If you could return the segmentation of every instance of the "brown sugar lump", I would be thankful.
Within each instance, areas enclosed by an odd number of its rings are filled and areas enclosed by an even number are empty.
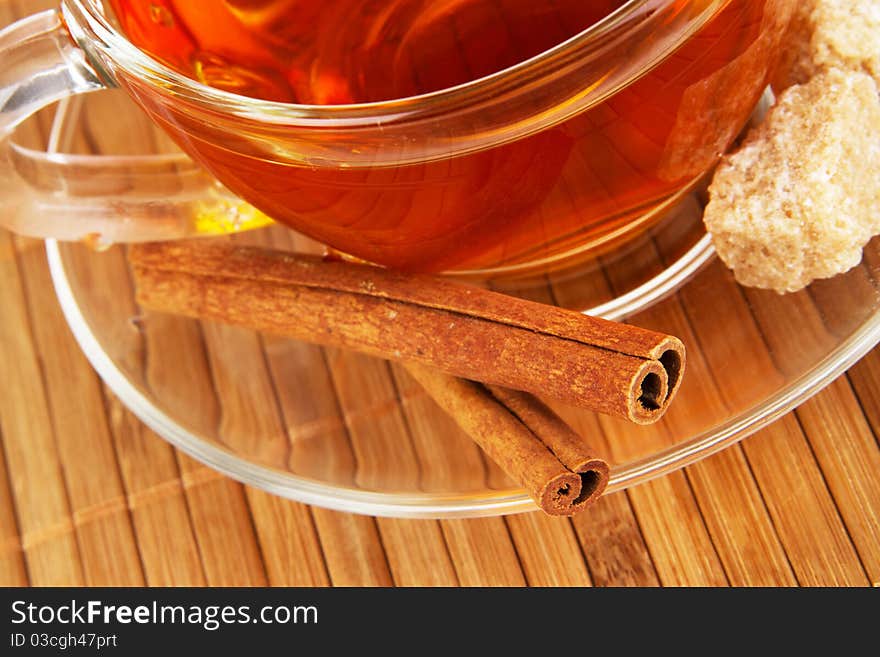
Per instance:
[[[773,82],[774,89],[780,91],[794,84],[803,83],[820,71],[835,67],[867,73],[880,83],[880,0],[798,0],[789,30],[789,37]]]
[[[786,89],[763,123],[750,132],[740,150],[724,159],[714,175],[704,219],[718,253],[742,285],[773,289],[781,293],[799,290],[815,279],[830,277],[850,269],[860,261],[862,248],[873,235],[880,233],[880,103],[874,82],[865,74],[832,69],[813,78],[810,82]]]

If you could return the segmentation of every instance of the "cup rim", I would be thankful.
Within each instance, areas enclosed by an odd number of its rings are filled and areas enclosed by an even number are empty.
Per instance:
[[[513,90],[536,72],[555,65],[561,67],[586,51],[595,40],[612,32],[641,12],[650,16],[676,0],[629,0],[607,16],[566,40],[532,57],[490,74],[461,84],[422,94],[400,98],[360,103],[327,105],[289,103],[252,98],[208,86],[169,67],[136,46],[114,27],[102,10],[103,0],[62,0],[62,13],[73,36],[81,45],[92,44],[92,37],[96,37],[104,54],[127,71],[155,84],[185,91],[191,99],[206,101],[229,113],[270,123],[291,122],[332,125],[336,122],[375,124],[380,118],[383,123],[423,115],[429,112],[436,116],[439,107],[450,105],[457,106],[476,100],[490,100],[506,91]],[[724,1],[714,0],[703,16],[711,13],[710,9]],[[84,26],[75,21],[76,15],[84,18],[88,24]],[[83,26],[88,28],[89,35],[81,33]]]

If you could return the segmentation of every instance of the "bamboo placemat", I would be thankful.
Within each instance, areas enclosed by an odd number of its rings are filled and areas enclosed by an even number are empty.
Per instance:
[[[532,514],[473,520],[414,521],[356,516],[298,504],[237,484],[180,454],[134,419],[101,383],[69,334],[52,291],[41,242],[0,234],[0,369],[3,373],[0,398],[0,583],[18,585],[86,584],[337,585],[751,585],[867,585],[880,582],[880,482],[880,451],[874,433],[880,425],[880,349],[872,352],[843,377],[798,410],[738,446],[671,476],[604,498],[593,510],[571,521]]]
[[[103,385],[72,339],[54,297],[41,242],[0,235],[0,584],[15,585],[527,585],[880,585],[880,393],[880,350],[875,350],[816,398],[741,444],[685,470],[604,499],[589,512],[572,520],[550,519],[535,513],[501,518],[415,521],[357,516],[293,503],[233,482],[181,454],[138,422]],[[357,459],[388,458],[386,454],[369,454],[372,432],[408,433],[413,452],[396,453],[395,458],[428,458],[437,444],[420,439],[418,422],[433,411],[423,397],[407,394],[407,378],[355,355],[341,354],[330,361],[329,376],[374,390],[373,404],[346,427],[327,420],[334,413],[295,407],[295,400],[278,400],[307,427],[329,438],[347,431]],[[799,327],[776,326],[774,308],[755,296],[755,328],[779,355],[798,346],[785,339],[795,327],[802,340],[825,340],[833,329],[816,320]],[[657,322],[673,327],[686,340],[701,319],[687,310],[700,299],[684,297],[681,302],[656,308]],[[0,23],[51,5],[45,2],[0,3]],[[690,367],[723,372],[737,354],[716,353],[692,360]],[[540,300],[568,301],[575,291],[560,286],[532,293]],[[706,389],[704,404],[721,406],[735,390]],[[662,243],[657,251],[641,253],[640,267],[660,267],[664,256]],[[240,425],[248,423],[245,399],[240,407],[224,404],[224,412]],[[614,456],[626,457],[626,436],[607,435]],[[815,302],[830,311],[849,297],[831,292]],[[627,271],[610,268],[608,285],[627,287]],[[733,303],[721,310],[734,322],[747,306]],[[384,395],[396,405],[394,413],[374,414]],[[285,348],[267,339],[258,349]],[[768,359],[766,371],[753,374],[773,376],[774,366]],[[305,347],[301,358],[319,357]],[[475,467],[486,467],[475,450]],[[345,401],[346,389],[335,391]]]

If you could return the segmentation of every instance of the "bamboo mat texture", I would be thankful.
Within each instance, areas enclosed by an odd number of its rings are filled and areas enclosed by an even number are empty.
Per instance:
[[[0,234],[0,585],[27,586],[72,585],[489,586],[880,586],[880,349],[876,349],[816,397],[747,440],[686,469],[601,500],[593,509],[573,519],[552,519],[537,513],[467,520],[407,520],[359,516],[291,502],[235,482],[181,454],[139,422],[104,385],[80,351],[64,321],[52,288],[42,242]],[[335,387],[334,396],[308,408],[279,394],[282,415],[297,418],[300,431],[354,446],[351,458],[313,466],[334,469],[334,477],[369,477],[371,459],[444,460],[437,450],[454,450],[491,478],[503,479],[467,440],[445,444],[430,440],[429,428],[448,421],[398,368],[348,353],[325,358],[317,348],[303,346],[295,355],[323,372],[310,385]],[[248,398],[234,395],[215,377],[225,424],[245,436],[250,428],[285,439],[283,426],[253,426],[266,420],[248,414]],[[223,356],[278,371],[291,355],[271,356],[291,347],[267,337],[259,344],[241,343],[242,352]],[[704,318],[687,315],[687,298],[681,306],[658,305],[654,318],[686,339]],[[0,2],[0,25],[54,4],[50,2]],[[409,432],[408,449],[371,454],[375,435],[393,436]],[[799,347],[781,326],[763,336],[779,354]],[[425,488],[449,486],[456,474],[438,469],[419,482]],[[736,402],[736,389],[706,390],[705,405]],[[616,459],[627,458],[627,437],[605,434]],[[608,271],[608,285],[626,289],[626,269]],[[531,292],[535,300],[565,299],[566,289]],[[689,365],[717,370],[731,365],[721,356]],[[205,328],[204,344],[226,339],[224,327]],[[773,325],[773,309],[757,303],[762,326]],[[370,407],[359,408],[358,391],[370,389]],[[44,140],[48,122],[27,127]],[[805,340],[820,334],[798,326]],[[255,348],[268,356],[248,360]],[[377,413],[383,402],[395,411]],[[335,406],[347,409],[344,422]]]

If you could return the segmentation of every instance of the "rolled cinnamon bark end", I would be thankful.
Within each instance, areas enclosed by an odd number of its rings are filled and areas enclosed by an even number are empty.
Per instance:
[[[546,492],[554,496],[553,506],[560,510],[560,515],[570,515],[588,506],[601,496],[607,486],[610,474],[609,464],[594,451],[592,447],[545,403],[531,394],[498,386],[484,386],[494,398],[521,421],[560,463],[579,478],[579,485],[570,492],[561,487]]]
[[[406,363],[407,370],[435,401],[508,475],[524,488],[543,511],[550,515],[571,515],[585,508],[599,498],[607,485],[610,471],[608,464],[591,449],[582,438],[545,404],[531,394],[495,386],[487,386],[445,374],[419,364]]]
[[[610,465],[604,460],[596,456],[581,467],[577,472],[581,480],[581,492],[572,504],[572,512],[576,512],[591,505],[604,493],[610,478]]]
[[[541,509],[549,515],[560,516],[572,515],[575,510],[575,500],[580,498],[583,486],[581,477],[577,473],[565,472],[547,482],[543,489],[536,495],[531,495]]]
[[[685,352],[683,344],[676,338],[669,336],[655,349],[657,353],[654,360],[645,361],[634,377],[628,398],[627,418],[635,423],[644,425],[654,423],[663,416],[680,387],[685,361]]]
[[[607,486],[610,474],[609,464],[597,457],[584,465],[583,469],[577,472],[566,472],[550,480],[536,498],[533,493],[532,496],[544,512],[549,515],[570,516],[589,507],[601,496]]]

